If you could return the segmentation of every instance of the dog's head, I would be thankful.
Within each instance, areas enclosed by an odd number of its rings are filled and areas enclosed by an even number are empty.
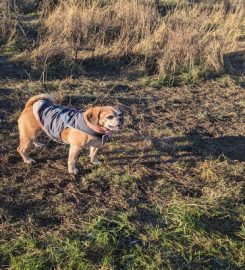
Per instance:
[[[122,112],[118,107],[110,106],[106,106],[104,107],[94,107],[86,111],[86,115],[89,122],[94,125],[98,125],[103,127],[111,131],[119,130],[122,126],[124,121]]]

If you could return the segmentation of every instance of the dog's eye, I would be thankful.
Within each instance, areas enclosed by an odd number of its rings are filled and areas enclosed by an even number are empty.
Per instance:
[[[106,118],[111,120],[111,118],[112,120],[114,116],[112,115],[107,116]]]

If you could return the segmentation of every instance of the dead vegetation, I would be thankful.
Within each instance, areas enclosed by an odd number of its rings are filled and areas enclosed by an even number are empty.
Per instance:
[[[241,49],[239,41],[243,30],[245,10],[243,1],[233,1],[228,10],[225,0],[214,4],[206,2],[197,5],[181,3],[175,7],[163,18],[157,10],[156,6],[137,1],[124,1],[118,0],[104,6],[98,5],[95,1],[90,4],[81,4],[80,2],[68,1],[61,2],[50,14],[45,21],[45,34],[47,41],[42,41],[41,45],[34,53],[34,58],[39,56],[50,58],[50,52],[64,55],[77,57],[78,52],[81,58],[86,57],[89,50],[92,57],[117,57],[135,55],[136,58],[141,58],[150,65],[150,69],[162,77],[178,75],[188,76],[194,80],[208,73],[221,73],[224,69],[224,55]]]
[[[214,2],[207,0],[198,2],[186,1],[175,2],[126,0],[104,1],[80,1],[72,0],[64,1],[60,0],[56,3],[52,1],[45,1],[39,5],[38,38],[32,45],[27,48],[20,58],[41,69],[47,75],[53,71],[49,67],[64,62],[73,69],[89,60],[103,59],[102,61],[112,61],[118,59],[114,65],[121,65],[120,60],[125,59],[129,62],[143,65],[146,73],[151,74],[157,74],[160,82],[168,84],[185,83],[192,83],[204,77],[208,77],[223,73],[227,68],[229,72],[232,68],[229,58],[230,54],[238,54],[244,51],[244,38],[245,8],[243,0],[223,1]],[[244,70],[241,66],[239,72]]]

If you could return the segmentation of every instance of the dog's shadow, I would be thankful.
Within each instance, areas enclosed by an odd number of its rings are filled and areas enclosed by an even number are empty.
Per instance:
[[[159,140],[153,139],[153,143],[156,148],[161,147],[162,149],[166,148],[171,151],[175,157],[181,157],[181,152],[185,152],[185,155],[189,155],[196,156],[202,158],[211,158],[215,159],[219,157],[223,157],[232,160],[236,160],[241,162],[245,161],[245,136],[229,136],[215,137],[203,136],[200,134],[190,135],[175,137],[169,137],[163,138]]]
[[[140,149],[141,148],[133,149],[129,149],[124,148],[118,149],[118,153],[124,153],[124,155],[116,156],[114,154],[112,161],[115,165],[123,165],[137,163],[149,167],[155,167],[162,163],[173,163],[179,160],[186,159],[193,160],[204,160],[208,158],[216,159],[220,158],[243,162],[245,159],[245,136],[232,136],[212,137],[199,134],[188,134],[184,136],[166,137],[158,138],[160,137],[154,137],[150,138],[151,146]],[[170,158],[161,159],[162,155]]]

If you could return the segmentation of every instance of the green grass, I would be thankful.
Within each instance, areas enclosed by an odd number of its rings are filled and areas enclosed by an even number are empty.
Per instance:
[[[239,209],[229,210],[222,205],[218,207],[175,201],[159,213],[159,223],[152,225],[146,225],[137,230],[134,221],[137,217],[121,213],[106,213],[95,218],[88,223],[82,234],[75,231],[65,237],[57,232],[22,233],[18,238],[1,245],[0,251],[2,255],[2,260],[12,269],[113,269],[207,269],[204,267],[212,267],[216,269],[242,269],[244,261],[244,246],[240,239],[244,234],[244,227],[232,233],[235,226],[240,226],[241,220]],[[222,224],[222,228],[216,225],[215,221]],[[231,222],[227,223],[227,217]]]
[[[183,68],[179,70],[174,73],[169,72],[168,74],[159,75],[158,77],[147,77],[142,80],[142,85],[146,85],[151,86],[155,88],[160,88],[164,86],[170,87],[174,86],[193,85],[198,82],[204,79],[207,74],[202,73],[201,68],[201,67],[196,66],[192,68]]]

